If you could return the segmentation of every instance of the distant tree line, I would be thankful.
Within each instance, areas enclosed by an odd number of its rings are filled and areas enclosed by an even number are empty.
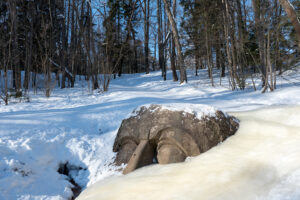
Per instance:
[[[181,24],[188,37],[186,55],[195,59],[196,69],[207,68],[212,86],[217,81],[213,79],[214,70],[220,71],[220,76],[224,77],[227,70],[232,90],[245,88],[245,80],[257,72],[261,74],[262,82],[263,92],[268,89],[273,90],[276,88],[276,70],[280,74],[295,62],[299,61],[300,35],[296,27],[300,25],[297,17],[293,19],[295,26],[291,26],[291,19],[286,17],[284,9],[288,9],[295,16],[300,14],[300,1],[291,1],[296,9],[286,8],[286,5],[291,5],[287,0],[254,0],[250,1],[244,0],[219,0],[215,1],[199,0],[182,0],[181,3],[184,9],[184,19]]]
[[[45,91],[45,95],[49,97],[54,86],[58,84],[61,88],[74,87],[76,75],[83,75],[92,90],[100,88],[104,91],[108,90],[111,79],[126,73],[149,73],[154,70],[161,70],[163,79],[166,80],[166,72],[168,68],[172,70],[173,80],[182,82],[187,81],[186,68],[195,68],[196,76],[199,69],[207,69],[213,86],[216,82],[213,77],[219,73],[221,77],[228,76],[232,90],[245,88],[245,80],[252,77],[254,73],[261,73],[263,91],[276,89],[276,71],[280,73],[299,60],[300,36],[300,27],[299,18],[300,2],[296,0],[211,0],[157,0],[153,1],[147,0],[2,0],[0,4],[0,97],[7,103],[11,91],[15,92],[16,96],[20,96],[25,93],[31,88],[36,91],[40,86]],[[39,86],[38,74],[43,74],[43,85]],[[55,79],[51,74],[56,74]]]

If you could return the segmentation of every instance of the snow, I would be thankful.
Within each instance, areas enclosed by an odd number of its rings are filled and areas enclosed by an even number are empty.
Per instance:
[[[197,118],[200,119],[205,116],[215,116],[216,111],[218,111],[214,107],[203,104],[199,104],[181,103],[171,103],[167,104],[163,103],[158,105],[160,106],[159,107],[155,107],[153,111],[152,109],[151,112],[153,112],[158,109],[161,110],[180,111],[182,111],[184,115],[185,114],[187,113],[192,114]],[[140,106],[131,113],[129,117],[133,117],[137,115],[143,107],[148,109],[152,106],[154,106],[154,104],[146,104]]]
[[[233,200],[237,199],[252,200],[281,200],[285,199],[296,200],[300,200],[299,184],[300,186],[300,126],[299,122],[300,118],[300,106],[283,106],[262,109],[254,111],[242,112],[234,113],[241,120],[240,127],[237,133],[218,146],[201,155],[191,159],[187,162],[167,165],[159,165],[157,164],[139,169],[125,176],[110,178],[95,184],[83,191],[77,200],[118,199],[121,197],[125,200],[135,199],[138,200],[170,200],[174,199],[191,200],[205,199],[220,200]]]
[[[71,186],[68,177],[57,172],[60,164],[68,163],[76,168],[70,174],[76,183],[85,188],[90,186],[100,180],[107,180],[108,177],[122,175],[112,163],[115,155],[112,151],[112,146],[118,129],[123,119],[135,109],[143,105],[156,104],[162,104],[163,108],[174,109],[182,109],[186,112],[199,114],[210,113],[214,108],[233,113],[281,105],[300,105],[300,76],[299,69],[295,72],[285,74],[277,79],[278,88],[275,92],[262,94],[258,91],[253,91],[249,79],[246,91],[231,91],[228,87],[228,78],[222,79],[222,84],[211,88],[206,70],[201,70],[198,77],[194,77],[192,70],[188,72],[189,83],[185,84],[180,84],[171,80],[171,71],[167,75],[168,81],[162,81],[161,72],[153,72],[149,74],[124,75],[120,78],[111,81],[109,91],[105,93],[96,91],[92,93],[87,87],[85,82],[78,79],[74,88],[62,89],[55,87],[50,98],[44,97],[43,91],[38,90],[37,94],[29,93],[30,102],[12,103],[5,107],[2,101],[0,107],[0,200],[27,200],[37,199],[54,200],[67,199],[72,196]],[[284,193],[300,197],[294,189],[299,183],[299,171],[294,172],[278,179],[270,195],[280,199]],[[257,76],[255,80],[257,86],[261,83]]]

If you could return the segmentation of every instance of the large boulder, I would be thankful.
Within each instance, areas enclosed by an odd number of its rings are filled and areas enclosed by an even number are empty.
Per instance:
[[[208,150],[232,135],[237,131],[239,125],[237,119],[211,107],[205,105],[177,104],[176,105],[168,106],[157,105],[143,106],[133,112],[132,116],[127,119],[123,120],[121,126],[118,131],[113,147],[113,151],[118,153],[114,162],[119,166],[123,163],[128,164],[123,173],[128,173],[140,167],[154,163],[166,164],[180,162],[184,161],[187,157],[196,156]]]

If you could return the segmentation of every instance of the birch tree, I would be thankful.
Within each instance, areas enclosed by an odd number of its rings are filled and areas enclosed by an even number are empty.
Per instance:
[[[179,36],[178,32],[177,25],[172,14],[167,0],[163,0],[165,8],[168,18],[169,21],[171,25],[173,36],[175,41],[175,45],[177,52],[179,60],[180,78],[180,83],[187,82],[187,76],[185,67],[184,62],[184,61],[181,44],[180,43]]]

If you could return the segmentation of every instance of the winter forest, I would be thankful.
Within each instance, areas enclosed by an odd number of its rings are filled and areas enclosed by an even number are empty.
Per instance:
[[[110,200],[115,199],[134,200],[300,200],[300,0],[0,0],[0,200]]]
[[[171,68],[173,81],[187,82],[186,69],[193,69],[196,77],[198,69],[207,69],[212,86],[221,82],[212,75],[217,74],[222,77],[228,76],[231,90],[243,90],[246,86],[245,79],[252,78],[254,74],[260,74],[262,81],[261,88],[257,88],[253,83],[253,90],[264,88],[261,92],[276,90],[276,71],[280,74],[294,66],[299,60],[300,37],[299,10],[300,2],[296,0],[289,1],[285,0],[241,0],[191,1],[187,0],[175,1],[125,0],[119,1],[63,0],[38,1],[10,0],[0,2],[0,28],[1,36],[0,41],[1,49],[0,53],[1,69],[1,97],[7,105],[9,95],[21,96],[27,94],[30,89],[34,90],[43,89],[47,97],[51,97],[51,92],[55,84],[62,88],[74,86],[76,75],[82,75],[89,84],[90,89],[107,91],[111,80],[129,73],[150,73],[161,69],[163,79],[166,80],[166,71]],[[38,80],[37,74],[43,74],[43,84]],[[24,72],[24,79],[21,78],[21,72]],[[50,75],[55,72],[55,78]]]

